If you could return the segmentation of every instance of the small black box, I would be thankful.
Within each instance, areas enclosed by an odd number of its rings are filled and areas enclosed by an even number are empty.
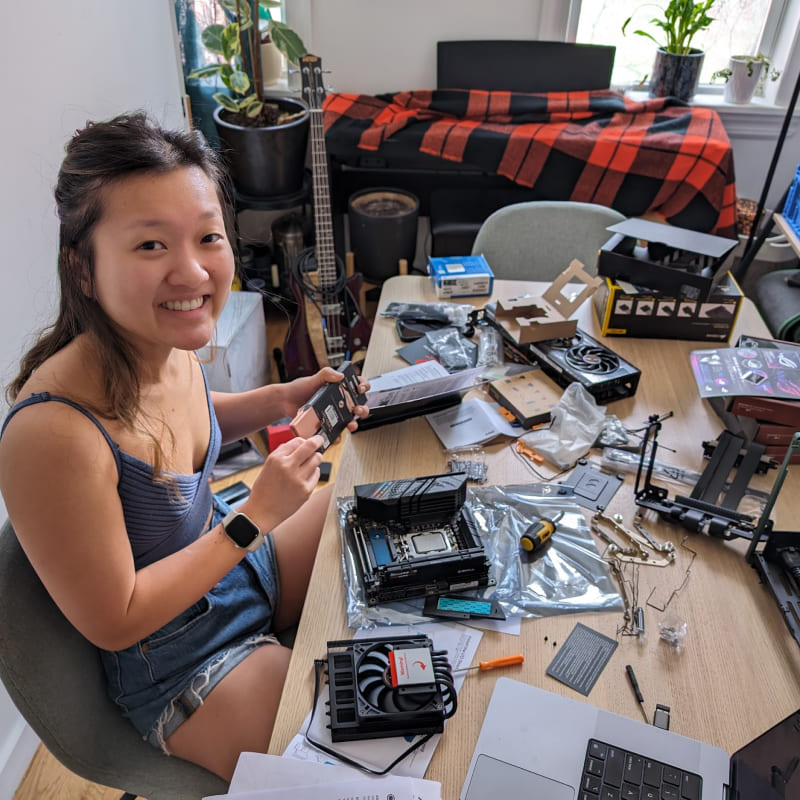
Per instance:
[[[618,282],[628,283],[672,296],[701,301],[708,297],[713,287],[726,273],[725,265],[728,256],[737,245],[739,241],[632,217],[607,228],[613,235],[599,250],[597,264],[598,274]]]

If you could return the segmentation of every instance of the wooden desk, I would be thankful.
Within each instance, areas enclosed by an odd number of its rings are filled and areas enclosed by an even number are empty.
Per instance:
[[[759,584],[756,572],[744,560],[745,541],[728,542],[690,533],[686,544],[697,552],[686,584],[667,608],[688,623],[688,633],[681,653],[659,639],[657,622],[664,615],[646,607],[647,641],[621,636],[617,649],[586,702],[641,720],[640,710],[624,674],[624,664],[634,665],[650,716],[657,702],[672,707],[672,730],[705,741],[732,752],[800,706],[800,653],[767,589]],[[674,463],[702,471],[701,440],[715,437],[722,426],[705,401],[699,399],[687,354],[704,346],[698,342],[609,338],[605,343],[643,371],[636,396],[611,404],[607,409],[633,428],[643,425],[650,414],[674,411],[675,418],[665,422],[658,442],[676,449]],[[282,753],[312,707],[313,659],[325,657],[327,641],[353,636],[346,626],[337,518],[334,510],[328,515],[269,751]],[[425,419],[419,418],[349,436],[345,444],[335,486],[337,496],[351,496],[353,484],[446,472],[445,454]],[[503,674],[582,701],[584,697],[544,674],[545,669],[578,620],[613,638],[622,622],[621,611],[523,620],[521,638],[487,631],[481,641],[477,658],[485,659],[522,651],[526,657],[525,665],[504,670]],[[442,797],[451,800],[459,794],[497,673],[472,673],[461,688],[457,714],[449,720],[425,777],[442,783]],[[679,549],[677,563],[667,568],[640,567],[639,600],[643,606],[653,586],[660,606],[682,582],[691,556],[679,546],[686,533],[679,527],[660,522],[648,511],[647,528],[660,538],[672,540]],[[398,345],[393,320],[377,317],[363,373],[368,377],[405,365],[394,353]],[[526,483],[534,479],[505,444],[489,446],[489,480],[496,484]],[[384,284],[380,308],[391,300],[435,300],[428,278],[394,277]],[[777,527],[790,530],[800,516],[800,473],[791,469],[776,507]],[[752,302],[745,300],[732,341],[741,333],[769,336]],[[608,513],[621,513],[629,526],[635,509],[631,474],[613,499]],[[591,303],[585,303],[579,313],[579,325],[591,335],[598,336]],[[494,296],[511,296],[533,285],[497,280]],[[480,306],[484,298],[471,298]]]

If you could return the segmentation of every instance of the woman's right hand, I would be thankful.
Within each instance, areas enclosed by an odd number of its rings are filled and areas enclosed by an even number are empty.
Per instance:
[[[266,533],[296,512],[308,498],[317,485],[319,478],[319,467],[323,457],[319,450],[323,444],[322,436],[316,435],[308,439],[296,437],[278,446],[268,456],[252,486],[250,495],[240,509],[245,513]]]

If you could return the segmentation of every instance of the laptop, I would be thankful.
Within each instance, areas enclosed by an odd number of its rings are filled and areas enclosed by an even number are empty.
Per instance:
[[[535,800],[702,800],[800,800],[800,709],[737,752],[731,759],[722,749],[507,678],[497,680],[462,790],[460,800],[515,800],[520,797]]]

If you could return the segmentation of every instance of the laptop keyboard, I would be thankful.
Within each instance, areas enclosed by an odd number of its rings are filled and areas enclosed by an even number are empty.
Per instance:
[[[700,776],[590,738],[581,781],[580,800],[701,800],[702,780]]]

